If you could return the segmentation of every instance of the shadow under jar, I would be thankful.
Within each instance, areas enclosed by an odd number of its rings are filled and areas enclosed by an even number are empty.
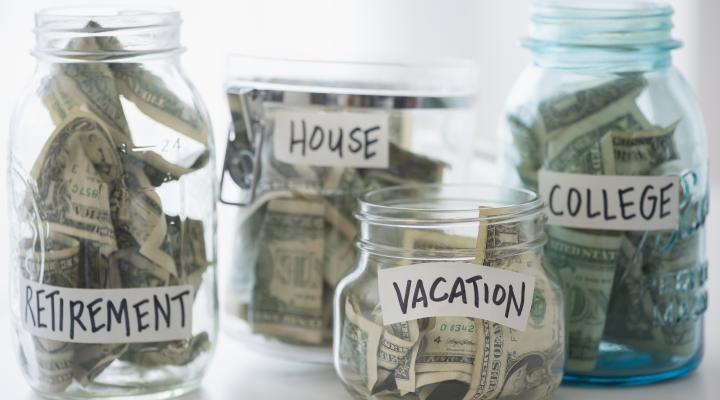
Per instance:
[[[224,304],[226,330],[255,350],[298,361],[332,363],[332,298],[337,283],[351,270],[356,257],[355,239],[358,231],[353,217],[359,194],[370,189],[408,183],[433,183],[463,179],[468,169],[471,136],[474,68],[464,63],[415,65],[294,60],[232,56],[229,63],[227,94],[233,122],[228,142],[221,188],[221,232],[233,238],[221,252],[229,268],[227,295]]]
[[[357,217],[360,221],[359,256],[353,272],[338,284],[335,298],[334,353],[336,372],[355,399],[470,399],[475,398],[512,399],[546,399],[560,384],[564,365],[565,343],[563,297],[556,279],[542,264],[542,247],[545,242],[543,207],[536,194],[529,191],[486,186],[440,185],[418,185],[375,190],[360,197]]]
[[[539,3],[532,11],[531,34],[524,44],[533,52],[533,64],[521,75],[510,94],[501,134],[503,166],[507,182],[538,191],[548,205],[548,243],[545,248],[545,262],[561,277],[566,298],[569,344],[565,381],[598,384],[643,384],[685,375],[700,364],[703,345],[703,314],[708,303],[704,285],[707,275],[704,222],[708,209],[708,188],[706,135],[700,110],[686,82],[672,64],[670,52],[680,45],[670,37],[672,9],[660,3],[639,1],[622,3],[589,1],[584,3],[558,2]]]
[[[173,397],[197,388],[211,358],[217,331],[217,296],[215,276],[215,193],[214,154],[208,118],[202,101],[180,68],[180,13],[162,8],[121,9],[98,7],[50,9],[36,13],[37,69],[14,114],[9,142],[10,274],[11,307],[19,361],[30,386],[44,396],[58,399],[127,396],[152,399]]]

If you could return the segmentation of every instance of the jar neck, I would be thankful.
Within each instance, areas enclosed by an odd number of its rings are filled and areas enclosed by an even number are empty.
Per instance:
[[[670,52],[681,44],[671,38],[673,9],[667,5],[645,1],[632,1],[628,2],[591,0],[583,1],[555,0],[546,2],[539,2],[532,8],[531,15],[530,35],[522,43],[532,51],[535,65],[544,68],[618,72],[655,70],[667,68],[672,64]]]
[[[452,185],[412,185],[372,191],[362,196],[357,217],[360,222],[359,246],[361,251],[378,256],[414,260],[462,261],[505,258],[520,254],[539,247],[545,242],[543,205],[536,194],[529,191],[488,186]],[[484,256],[478,257],[481,252]]]
[[[180,41],[180,29],[181,21],[179,12],[163,8],[119,9],[108,7],[85,8],[70,7],[44,10],[35,15],[35,27],[36,45],[32,54],[42,60],[49,60],[55,62],[136,62],[140,59],[167,57],[183,51]]]

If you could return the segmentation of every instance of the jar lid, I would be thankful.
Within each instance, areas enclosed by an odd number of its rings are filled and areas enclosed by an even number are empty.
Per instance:
[[[671,36],[673,10],[671,6],[662,2],[640,0],[632,1],[608,0],[581,0],[577,1],[563,0],[540,0],[531,7],[531,21],[529,38],[524,40],[524,45],[533,48],[548,46],[597,47],[651,48],[655,50],[671,50],[680,46],[680,42],[673,40]]]
[[[472,97],[475,92],[478,72],[473,62],[466,60],[445,60],[430,62],[384,62],[337,60],[315,60],[311,59],[263,57],[235,54],[228,57],[227,72],[227,87],[242,86],[266,90],[384,96]]]

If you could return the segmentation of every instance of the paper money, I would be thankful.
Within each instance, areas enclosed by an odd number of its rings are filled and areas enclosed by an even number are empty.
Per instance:
[[[530,318],[525,331],[519,331],[485,320],[474,320],[477,345],[470,386],[463,400],[474,400],[526,396],[530,398],[546,398],[559,386],[562,376],[565,337],[563,327],[562,293],[542,266],[541,256],[538,249],[528,249],[518,254],[518,245],[526,243],[536,221],[532,219],[525,221],[501,222],[494,218],[500,210],[481,208],[476,256],[477,263],[531,275],[536,279]]]
[[[629,132],[625,131],[611,132],[613,154],[617,173],[623,175],[646,175],[655,167],[680,158],[675,143],[674,134],[678,124],[676,123],[665,128],[642,131]]]
[[[92,240],[117,248],[117,239],[113,225],[113,210],[111,210],[111,194],[115,191],[121,177],[122,168],[120,159],[114,150],[115,147],[105,127],[91,114],[80,112],[73,112],[52,134],[43,148],[33,168],[31,173],[37,184],[37,193],[32,194],[44,221],[47,221],[52,229],[78,238]],[[92,143],[92,148],[88,148],[87,143]]]
[[[646,80],[639,74],[633,74],[598,85],[585,88],[569,93],[563,93],[542,101],[538,107],[539,117],[535,128],[543,135],[548,137],[566,130],[570,127],[585,123],[587,119],[599,114],[605,113],[610,108],[616,107],[617,103],[626,99],[635,99],[646,85]]]
[[[202,144],[207,146],[208,134],[208,127],[199,109],[189,102],[183,101],[176,92],[170,89],[162,78],[150,72],[146,67],[136,63],[118,63],[110,65],[117,87],[118,93],[134,103],[144,114],[175,131],[180,133]]]
[[[27,239],[22,245],[19,253],[20,257],[21,273],[24,278],[54,286],[67,287],[78,287],[81,281],[80,252],[80,245],[79,241],[68,236],[56,233],[43,237],[38,237],[33,240]],[[24,357],[25,361],[31,364],[30,371],[34,371],[40,390],[51,392],[60,392],[72,383],[72,376],[75,354],[75,344],[33,337],[34,356],[30,354]],[[48,251],[41,251],[42,247]]]
[[[339,352],[339,358],[340,366],[347,375],[346,380],[359,382],[368,390],[372,390],[377,380],[378,349],[382,334],[382,327],[360,315],[348,298],[344,306],[345,316],[343,323],[342,336]]]
[[[549,264],[553,266],[561,277],[565,290],[569,313],[567,317],[569,342],[568,367],[574,371],[590,371],[594,369],[605,324],[608,303],[611,293],[614,275],[620,252],[621,237],[616,234],[601,235],[584,233],[580,231],[551,226],[548,230],[548,243],[545,248],[545,258]]]
[[[325,210],[323,203],[291,199],[279,199],[269,201],[261,234],[262,242],[257,264],[256,279],[250,314],[253,332],[275,337],[282,337],[291,341],[300,341],[310,343],[321,343],[323,339],[322,308]]]

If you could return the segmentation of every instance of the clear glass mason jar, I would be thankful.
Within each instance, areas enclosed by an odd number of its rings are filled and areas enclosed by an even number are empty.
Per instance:
[[[14,114],[9,142],[10,297],[19,362],[31,387],[42,395],[53,398],[92,398],[136,396],[157,399],[179,395],[197,387],[211,358],[216,337],[218,316],[215,271],[215,173],[211,128],[203,102],[180,68],[180,14],[168,9],[122,9],[97,7],[50,9],[37,13],[35,21],[37,69]]]
[[[233,121],[227,146],[220,198],[224,204],[221,231],[236,239],[221,251],[230,269],[229,284],[224,309],[228,317],[224,325],[232,335],[259,351],[301,361],[332,363],[332,301],[334,289],[341,278],[351,270],[356,256],[354,241],[358,231],[353,217],[357,195],[365,190],[404,183],[459,181],[467,174],[473,118],[472,102],[475,71],[471,64],[460,61],[434,65],[411,65],[295,60],[233,56],[230,60],[226,88]]]
[[[542,265],[542,254],[545,241],[543,206],[536,193],[528,191],[489,186],[447,185],[415,185],[376,190],[360,196],[357,218],[360,222],[359,256],[352,273],[339,283],[335,297],[334,355],[336,372],[355,399],[458,399],[481,398],[506,399],[546,399],[560,384],[564,365],[565,343],[563,297],[555,276]],[[493,276],[513,273],[534,280],[534,291],[526,293],[527,326],[511,328],[499,319],[486,319],[452,307],[473,304],[478,311],[488,306],[489,299],[502,302],[506,292],[499,289]],[[401,319],[394,318],[393,310],[403,302],[408,307],[427,307],[430,299],[430,306],[442,305],[431,313],[409,315]],[[468,277],[465,282],[472,283],[474,274],[479,274],[484,285],[460,287],[456,277]],[[390,275],[394,276],[394,292],[386,296]]]
[[[704,285],[707,275],[704,220],[708,210],[708,180],[706,135],[699,107],[683,77],[672,65],[670,52],[680,44],[670,38],[672,8],[655,2],[540,2],[533,10],[530,35],[523,44],[533,52],[533,62],[518,79],[509,96],[505,118],[501,125],[502,163],[506,182],[538,191],[549,204],[548,241],[545,250],[545,261],[562,279],[566,297],[569,346],[565,381],[604,384],[643,384],[685,375],[698,366],[703,353],[703,315],[708,301]]]

